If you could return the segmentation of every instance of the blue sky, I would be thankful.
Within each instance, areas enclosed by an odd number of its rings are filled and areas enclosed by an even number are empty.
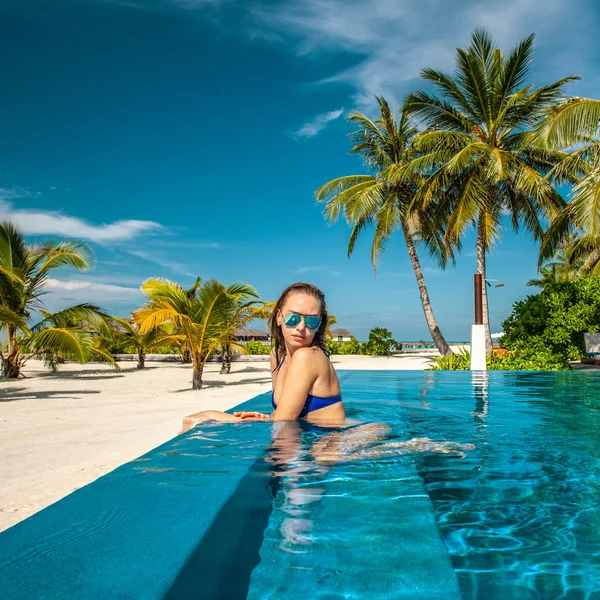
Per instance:
[[[296,280],[308,280],[323,288],[340,325],[364,340],[372,326],[388,326],[399,340],[429,339],[414,276],[400,235],[391,242],[375,278],[370,263],[367,233],[350,260],[345,256],[349,228],[343,223],[328,227],[312,197],[315,189],[333,177],[365,172],[358,159],[348,156],[350,127],[343,117],[353,108],[372,112],[374,94],[382,94],[397,104],[407,91],[420,87],[419,70],[426,66],[450,71],[456,46],[465,46],[474,27],[487,27],[505,50],[533,31],[538,35],[531,82],[538,85],[577,73],[585,79],[568,90],[574,95],[599,97],[600,86],[597,36],[600,12],[591,0],[507,0],[503,2],[423,0],[281,0],[263,3],[228,0],[0,0],[0,58],[4,83],[0,103],[0,217],[14,220],[31,239],[81,238],[93,246],[98,264],[90,273],[56,271],[45,300],[50,309],[93,300],[114,314],[125,315],[144,301],[138,285],[149,276],[166,277],[188,286],[199,275],[230,283],[239,279],[255,286],[263,298],[273,300],[284,286]],[[475,269],[473,236],[468,238],[456,267],[442,272],[421,253],[434,310],[447,340],[468,339],[472,310],[472,275]],[[524,284],[536,274],[536,248],[526,233],[515,235],[508,228],[488,261],[488,276],[506,284],[489,292],[492,328],[497,330],[514,302],[533,291]]]

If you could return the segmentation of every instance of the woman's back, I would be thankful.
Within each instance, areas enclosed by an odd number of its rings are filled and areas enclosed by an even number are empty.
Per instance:
[[[344,420],[345,416],[344,408],[341,396],[339,382],[334,368],[327,356],[318,346],[297,349],[293,356],[285,355],[278,365],[274,351],[271,355],[272,377],[272,393],[273,407],[282,407],[289,401],[289,397],[300,397],[304,402],[299,417],[311,421],[337,421]]]

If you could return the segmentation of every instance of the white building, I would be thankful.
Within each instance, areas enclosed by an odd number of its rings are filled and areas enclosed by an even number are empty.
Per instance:
[[[333,340],[340,342],[345,342],[350,340],[355,337],[349,330],[341,328],[337,329],[333,329],[331,332]]]

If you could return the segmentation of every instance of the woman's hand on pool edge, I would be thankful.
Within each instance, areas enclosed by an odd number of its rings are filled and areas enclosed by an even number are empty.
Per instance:
[[[240,411],[232,413],[234,416],[242,419],[243,420],[270,420],[270,415],[269,415],[255,411]]]

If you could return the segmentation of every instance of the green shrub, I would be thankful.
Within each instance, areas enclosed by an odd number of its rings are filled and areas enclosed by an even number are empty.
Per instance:
[[[353,338],[340,344],[340,349],[339,353],[345,355],[357,355],[362,353],[362,349],[364,345],[359,342],[354,338]]]
[[[267,345],[259,341],[249,341],[244,344],[250,355],[266,355],[270,353],[270,346]]]
[[[439,356],[434,358],[434,364],[429,368],[432,370],[470,370],[470,352],[464,348],[461,348],[458,353],[452,353],[448,356]]]
[[[338,354],[342,353],[341,352],[342,347],[342,343],[330,338],[325,340],[325,347],[326,351],[329,355]]]
[[[396,341],[392,336],[391,332],[385,328],[376,327],[372,329],[369,334],[369,338],[363,349],[364,354],[383,356],[389,356],[394,352]]]
[[[162,346],[158,348],[153,349],[150,353],[155,354],[180,354],[180,349],[178,346],[174,345],[169,345],[165,346]]]
[[[582,277],[572,281],[566,281],[547,285],[543,291],[514,304],[512,313],[503,323],[505,335],[502,339],[502,345],[512,352],[511,358],[515,361],[517,356],[521,358],[524,364],[531,360],[536,364],[548,364],[555,368],[566,368],[567,361],[580,359],[584,353],[583,333],[600,331],[600,277]]]
[[[494,353],[487,357],[486,364],[488,370],[561,370],[570,368],[568,363],[559,356],[552,354],[549,350],[533,351],[516,350],[505,356],[499,356]],[[464,348],[458,353],[454,353],[448,357],[444,356],[434,357],[435,364],[430,367],[431,370],[470,370],[470,352]]]

